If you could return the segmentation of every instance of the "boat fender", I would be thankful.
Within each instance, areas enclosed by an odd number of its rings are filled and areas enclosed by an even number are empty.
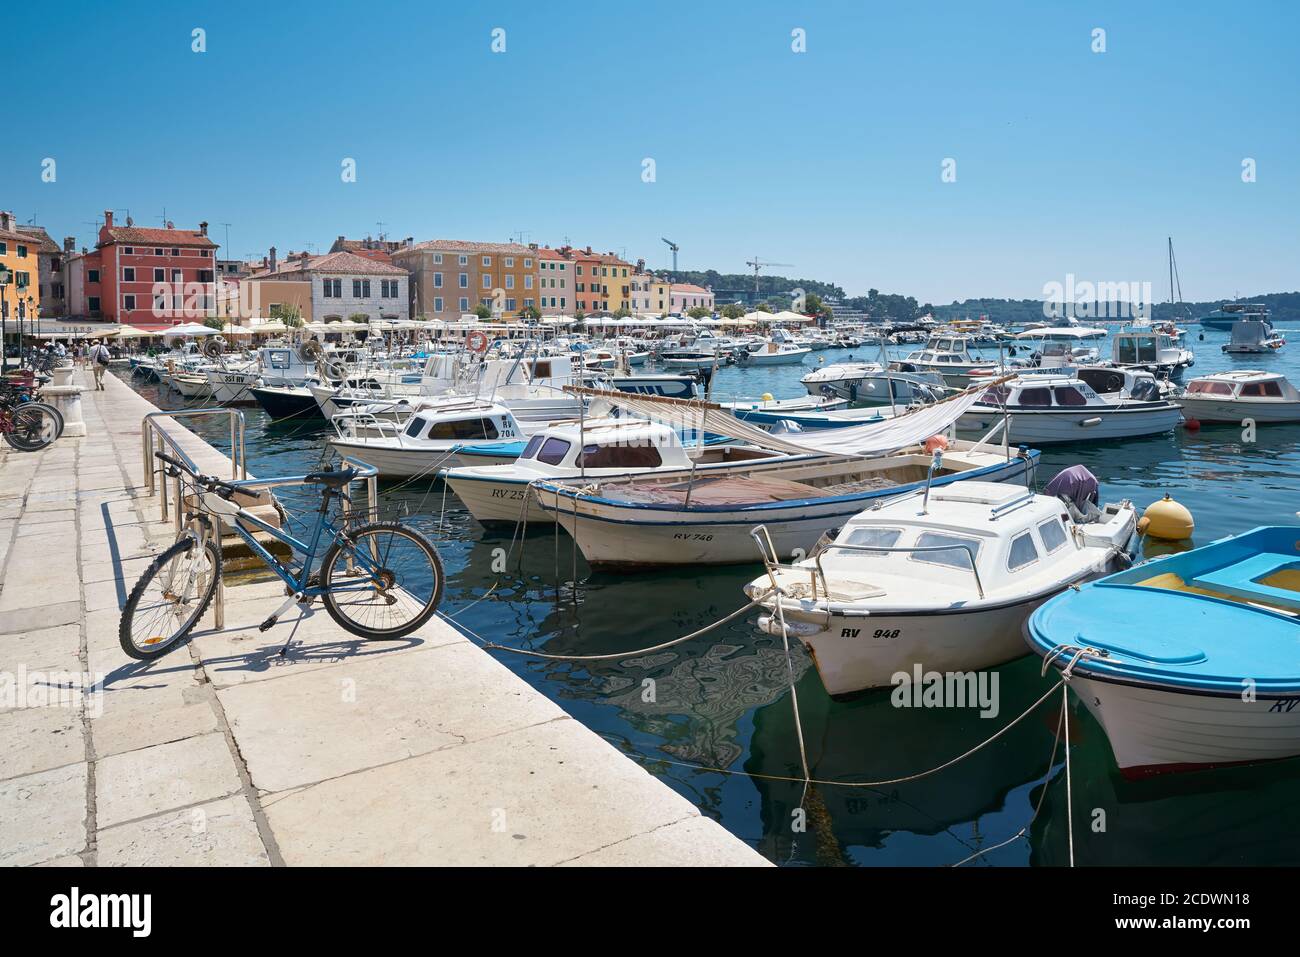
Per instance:
[[[1198,431],[1202,425],[1196,418],[1187,418],[1184,422],[1184,428],[1188,431]]]
[[[949,443],[947,437],[941,434],[936,434],[926,439],[924,443],[924,448],[927,453],[932,454],[938,451],[940,452],[949,448]]]
[[[1100,424],[1102,421],[1101,417],[1091,417],[1091,418],[1083,420],[1079,423],[1081,427],[1093,427]]]
[[[1138,524],[1137,529],[1140,534],[1160,539],[1177,541],[1191,538],[1194,531],[1194,523],[1193,516],[1187,508],[1174,500],[1166,493],[1164,497],[1148,506]]]

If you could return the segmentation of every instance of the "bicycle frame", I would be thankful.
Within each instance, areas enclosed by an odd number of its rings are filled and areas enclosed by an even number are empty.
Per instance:
[[[221,517],[226,518],[230,527],[264,563],[275,573],[298,600],[319,597],[329,591],[339,592],[364,590],[373,586],[364,582],[351,585],[333,586],[329,589],[309,584],[312,570],[323,536],[328,535],[329,544],[339,543],[366,573],[376,573],[382,569],[363,553],[355,549],[345,532],[334,525],[327,514],[329,496],[337,493],[330,492],[322,495],[322,506],[317,511],[317,519],[306,542],[270,524],[242,507],[230,514]],[[248,523],[303,556],[301,571],[296,579],[290,569],[267,549],[242,523]]]

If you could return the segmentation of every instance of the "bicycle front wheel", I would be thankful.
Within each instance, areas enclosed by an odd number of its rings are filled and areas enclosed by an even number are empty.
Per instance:
[[[134,586],[126,602],[119,628],[120,645],[126,654],[141,661],[156,658],[187,638],[213,599],[221,573],[220,553],[216,543],[209,541],[201,551],[195,538],[187,537],[176,542],[151,563]]]
[[[53,410],[39,403],[28,403],[17,406],[10,412],[11,430],[4,432],[4,437],[10,446],[19,451],[37,451],[51,444],[57,437],[60,431],[58,421]]]
[[[427,622],[440,603],[444,582],[443,568],[434,546],[420,533],[395,522],[367,524],[351,533],[347,544],[333,543],[322,560],[320,580],[325,608],[336,622],[351,633],[369,639],[393,639],[409,634]]]

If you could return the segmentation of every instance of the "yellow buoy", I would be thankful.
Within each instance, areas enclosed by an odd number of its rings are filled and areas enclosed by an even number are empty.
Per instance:
[[[1164,497],[1147,507],[1137,525],[1137,529],[1140,534],[1167,540],[1181,540],[1191,538],[1194,531],[1194,523],[1193,516],[1187,508],[1174,500],[1166,493]]]
[[[773,397],[771,393],[764,393],[761,397],[762,401],[769,402],[773,400]]]

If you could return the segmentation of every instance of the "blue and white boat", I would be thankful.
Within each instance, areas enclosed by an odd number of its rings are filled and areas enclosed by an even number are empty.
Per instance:
[[[1253,319],[1261,321],[1271,329],[1271,322],[1267,306],[1263,304],[1235,303],[1223,303],[1220,308],[1198,319],[1203,328],[1229,332],[1240,319]]]
[[[1070,685],[1105,730],[1121,772],[1128,777],[1266,761],[1300,756],[1300,526],[1262,527],[1189,551],[1147,562],[1051,598],[1029,618],[1024,631],[1030,647],[1050,665],[1070,675]]]

